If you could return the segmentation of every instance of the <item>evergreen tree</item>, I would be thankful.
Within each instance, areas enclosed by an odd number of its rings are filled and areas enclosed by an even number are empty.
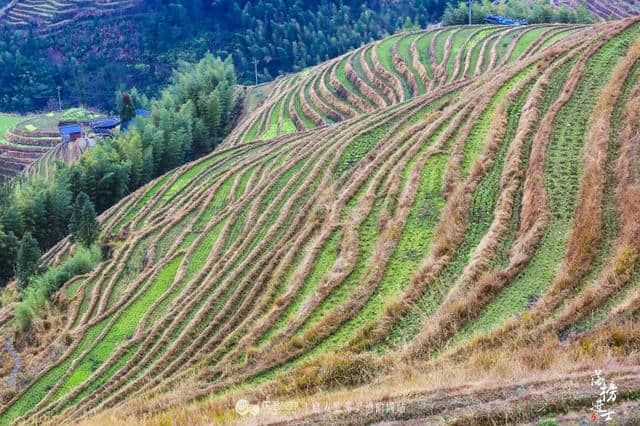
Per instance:
[[[86,193],[82,192],[77,197],[73,209],[70,225],[70,230],[73,241],[79,243],[87,248],[97,241],[99,235],[100,225],[97,219],[95,209],[93,204]]]
[[[0,253],[3,253],[0,256],[0,284],[7,282],[13,277],[16,258],[19,247],[19,242],[13,232],[5,232],[0,225]]]
[[[130,95],[127,93],[123,93],[122,98],[122,107],[120,111],[120,116],[121,122],[126,123],[130,121],[134,118],[136,114],[135,107],[132,100]]]
[[[20,286],[24,288],[31,277],[37,273],[39,261],[42,254],[37,242],[28,231],[22,238],[17,255],[16,273]]]
[[[237,110],[235,76],[230,58],[224,61],[207,54],[198,64],[182,66],[174,77],[173,82],[154,103],[150,117],[134,125],[130,131],[115,138],[106,140],[83,154],[80,160],[69,167],[61,166],[47,179],[34,179],[13,186],[0,184],[0,224],[0,257],[0,285],[15,275],[17,239],[12,246],[12,240],[28,231],[41,249],[48,249],[70,232],[74,240],[83,245],[90,245],[97,239],[99,230],[95,212],[102,212],[134,190],[167,171],[209,152],[223,139]]]
[[[145,184],[152,180],[154,176],[154,164],[153,151],[152,147],[148,147],[145,151],[143,157],[142,163],[141,180],[141,185]]]
[[[12,233],[17,236],[21,236],[24,232],[24,228],[21,216],[18,208],[14,204],[9,204],[4,211],[3,218],[4,231],[7,233]]]

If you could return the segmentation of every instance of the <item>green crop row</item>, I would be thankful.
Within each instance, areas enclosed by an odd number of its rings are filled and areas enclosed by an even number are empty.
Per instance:
[[[488,141],[489,131],[498,107],[510,91],[520,82],[534,72],[535,68],[532,64],[518,73],[501,86],[496,93],[478,119],[464,144],[462,164],[462,173],[463,177],[467,177],[473,164],[476,160],[484,148],[484,146]]]
[[[392,55],[392,49],[398,38],[399,37],[388,37],[381,43],[377,47],[377,54],[381,64],[386,70],[397,77],[402,83],[404,94],[404,99],[409,99],[411,95],[409,87],[406,81],[402,75],[398,73],[398,72],[393,64]]]
[[[632,30],[628,30],[609,41],[588,61],[585,71],[572,98],[559,112],[553,124],[553,130],[549,143],[544,176],[552,218],[548,228],[533,258],[514,282],[504,289],[487,307],[483,313],[465,332],[470,334],[488,330],[508,317],[523,311],[534,297],[540,295],[552,282],[563,256],[570,226],[575,208],[575,200],[581,174],[581,156],[588,129],[588,118],[601,91],[615,65],[624,55],[631,39],[637,36],[640,26],[636,25]]]
[[[488,230],[493,218],[493,214],[499,195],[500,177],[503,169],[506,152],[510,143],[515,137],[523,106],[532,87],[530,82],[508,108],[508,119],[504,139],[494,156],[492,165],[478,186],[472,198],[469,213],[469,223],[464,239],[456,251],[455,255],[436,280],[428,287],[427,291],[419,300],[411,312],[396,325],[384,343],[387,346],[395,346],[409,341],[418,332],[420,327],[438,307],[455,281],[460,275],[473,254],[476,247]],[[383,346],[376,350],[384,350]]]

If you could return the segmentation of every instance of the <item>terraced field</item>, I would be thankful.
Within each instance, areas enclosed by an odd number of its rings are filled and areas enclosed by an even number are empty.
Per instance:
[[[585,2],[582,0],[551,0],[551,4],[555,6],[564,6],[575,7],[581,5],[582,3],[586,3],[587,8],[592,14],[605,20],[626,18],[639,15],[640,13],[640,1],[636,0],[588,0]]]
[[[101,16],[125,12],[138,4],[140,0],[11,0],[7,5],[0,9],[0,21],[12,28],[19,29],[34,27],[40,31],[47,32],[59,29],[77,20],[93,16]]]
[[[47,179],[56,168],[59,162],[70,164],[79,159],[84,152],[90,147],[86,139],[81,139],[64,144],[59,143],[51,149],[47,151],[44,155],[29,165],[24,171],[25,174],[31,176],[41,176]]]
[[[6,125],[0,129],[5,136],[0,142],[0,179],[8,180],[24,173],[31,175],[38,174],[46,178],[53,170],[58,161],[69,163],[78,158],[88,147],[85,140],[62,144],[58,127],[60,121],[74,121],[84,122],[99,117],[99,114],[77,108],[58,113],[50,113],[33,116],[28,118],[15,116],[4,116],[3,121]]]
[[[25,120],[25,117],[13,116],[4,116],[3,121],[7,125],[2,129],[4,138],[0,140],[0,178],[6,180],[10,179],[22,173],[22,171],[32,163],[41,157],[52,147],[60,142],[58,131],[50,126],[44,126],[47,128],[39,128],[29,119]]]
[[[264,102],[235,129],[226,142],[226,146],[233,146],[250,141],[265,140],[307,129],[311,129],[357,117],[404,102],[415,97],[432,94],[445,87],[456,87],[469,78],[480,76],[509,63],[532,56],[548,46],[559,43],[563,38],[577,31],[581,27],[562,25],[514,28],[481,26],[452,27],[401,34],[368,45],[335,59],[311,68],[302,73],[278,79],[272,84]]]
[[[523,29],[457,28],[394,36],[292,77],[277,80],[269,97],[215,153],[155,180],[101,215],[103,239],[113,250],[94,272],[67,282],[55,300],[61,316],[46,319],[53,341],[24,359],[18,389],[5,392],[0,417],[1,424],[75,421],[106,412],[121,420],[205,398],[231,417],[234,394],[257,401],[367,383],[404,365],[442,361],[453,367],[475,358],[474,369],[509,370],[509,363],[495,354],[517,357],[530,375],[545,370],[557,359],[570,359],[575,368],[586,368],[581,362],[607,349],[618,363],[632,362],[638,351],[637,334],[624,334],[625,327],[637,333],[640,316],[640,177],[638,170],[640,115],[640,18],[582,28],[546,26]],[[516,404],[513,412],[479,410],[471,417],[464,409],[497,400],[524,404],[531,399],[519,391],[558,390],[539,381],[511,389],[470,396],[461,388],[448,389],[467,424],[536,420],[551,413],[579,411],[590,405],[583,372],[575,379],[574,396],[544,403],[565,394],[553,391],[531,410]],[[362,412],[371,421],[425,419],[451,409],[437,393],[413,397],[405,412]],[[618,404],[637,404],[637,370],[619,375]],[[57,263],[73,250],[66,240],[44,256],[46,261]],[[301,421],[331,423],[345,414],[335,417],[303,417]],[[3,319],[5,331],[13,325]]]

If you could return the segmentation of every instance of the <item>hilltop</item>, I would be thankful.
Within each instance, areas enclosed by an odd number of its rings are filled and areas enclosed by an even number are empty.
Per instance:
[[[53,297],[51,310],[28,331],[16,332],[11,305],[0,310],[3,335],[11,339],[22,360],[16,389],[5,388],[0,422],[197,424],[214,422],[315,423],[406,421],[461,424],[534,422],[547,418],[584,420],[599,392],[589,385],[594,368],[618,386],[617,399],[610,403],[620,421],[637,421],[640,293],[640,178],[638,171],[640,111],[640,17],[594,25],[542,25],[523,28],[453,27],[394,35],[269,84],[248,89],[244,117],[215,152],[157,178],[101,214],[104,260],[92,272],[70,279]],[[292,412],[251,412],[235,404],[242,399],[264,406],[265,401],[292,401],[303,407]],[[45,262],[57,266],[77,250],[67,238],[44,256]],[[312,402],[362,402],[358,407],[312,412]],[[367,404],[396,402],[404,409],[367,409]],[[3,366],[7,377],[13,364]]]

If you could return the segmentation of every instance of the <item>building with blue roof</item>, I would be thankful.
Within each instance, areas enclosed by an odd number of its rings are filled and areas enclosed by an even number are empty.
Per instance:
[[[492,15],[486,17],[484,21],[489,24],[497,25],[516,26],[523,26],[528,25],[528,21],[525,19],[517,19],[501,15]]]
[[[59,126],[60,135],[63,143],[67,143],[78,139],[82,137],[82,130],[80,124],[71,124],[67,125]]]
[[[113,117],[104,118],[95,120],[92,120],[89,124],[92,130],[96,135],[105,137],[107,136],[111,136],[114,128],[120,124],[120,119]]]

